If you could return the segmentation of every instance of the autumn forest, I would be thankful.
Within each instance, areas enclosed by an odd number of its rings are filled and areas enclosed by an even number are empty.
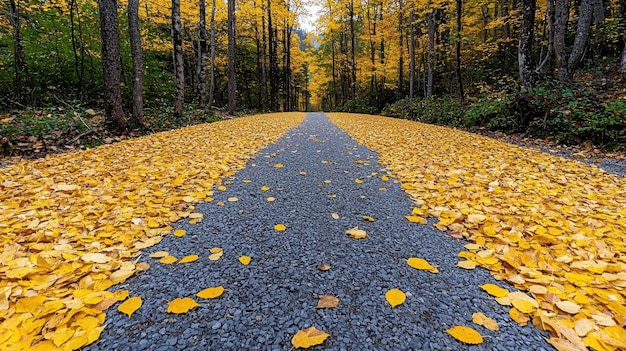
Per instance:
[[[312,28],[304,30],[302,24],[313,10],[305,0],[127,0],[80,1],[76,0],[5,0],[0,21],[0,109],[8,113],[2,118],[3,152],[23,133],[42,134],[90,124],[65,116],[68,109],[89,119],[102,112],[105,129],[118,133],[137,128],[178,125],[207,121],[214,113],[245,113],[275,111],[341,111],[380,114],[458,127],[518,132],[568,143],[590,142],[616,149],[624,146],[626,104],[623,87],[626,64],[626,2],[622,0],[329,0],[316,4],[320,14]]]

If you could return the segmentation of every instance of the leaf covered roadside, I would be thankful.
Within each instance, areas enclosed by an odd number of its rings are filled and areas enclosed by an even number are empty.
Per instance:
[[[261,148],[277,140],[282,134],[302,121],[304,113],[283,113],[243,118],[189,127],[125,141],[80,152],[56,155],[30,162],[23,162],[0,170],[0,349],[28,349],[34,346],[66,350],[76,349],[96,340],[101,332],[105,317],[104,310],[116,302],[126,299],[128,292],[107,292],[108,287],[125,280],[137,271],[148,268],[148,264],[135,262],[142,249],[158,243],[171,229],[168,224],[189,216],[193,211],[193,204],[210,198],[213,187],[242,167]]]
[[[574,161],[555,157],[476,135],[441,127],[402,120],[364,115],[328,114],[332,121],[362,144],[379,153],[381,163],[392,171],[416,205],[413,215],[438,218],[437,228],[450,231],[451,235],[474,242],[458,256],[490,270],[496,279],[505,280],[520,290],[530,291],[533,302],[522,312],[513,305],[510,314],[521,321],[527,315],[538,328],[551,331],[553,345],[584,344],[598,350],[614,350],[626,347],[623,327],[626,323],[626,246],[623,239],[626,228],[626,180]],[[574,329],[577,324],[592,324],[591,328]]]

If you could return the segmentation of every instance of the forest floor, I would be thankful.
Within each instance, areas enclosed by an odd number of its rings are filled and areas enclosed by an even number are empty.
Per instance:
[[[0,306],[0,346],[12,349],[50,348],[96,350],[247,349],[288,350],[295,346],[323,343],[321,349],[424,350],[514,350],[581,349],[614,350],[626,347],[625,323],[626,249],[622,238],[626,225],[626,179],[584,164],[460,131],[398,119],[346,114],[312,114],[286,113],[254,116],[172,130],[77,153],[65,153],[6,167],[0,173]]]

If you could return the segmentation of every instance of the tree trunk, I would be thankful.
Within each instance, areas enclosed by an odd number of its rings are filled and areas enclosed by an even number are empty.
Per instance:
[[[25,55],[21,39],[20,28],[20,19],[19,10],[14,0],[8,0],[9,20],[13,30],[14,61],[15,75],[15,82],[14,82],[16,98],[21,99],[22,87],[22,73],[29,86],[30,78],[28,71],[28,67],[25,59]]]
[[[184,66],[182,46],[181,24],[180,11],[180,0],[172,0],[172,25],[171,29],[173,48],[173,59],[175,75],[175,85],[176,93],[174,113],[175,117],[181,117],[182,115],[184,99],[184,89],[185,85],[184,76]]]
[[[546,23],[548,35],[548,42],[546,50],[546,55],[535,71],[537,73],[541,73],[544,69],[548,72],[552,72],[554,68],[554,28],[554,0],[547,0],[546,5]]]
[[[429,41],[427,65],[428,63],[428,75],[427,90],[426,97],[430,97],[433,93],[434,71],[434,57],[435,35],[435,10],[431,8],[431,13],[428,14],[428,35]]]
[[[227,66],[228,74],[228,108],[229,114],[234,115],[236,109],[237,91],[236,70],[235,72],[236,64],[236,47],[235,43],[236,39],[236,31],[235,4],[235,0],[228,0],[228,62]]]
[[[398,80],[396,96],[397,99],[401,99],[403,96],[403,91],[404,69],[404,31],[403,0],[399,0],[398,22],[399,42],[399,57],[398,76]]]
[[[350,20],[351,49],[351,81],[350,90],[352,99],[356,99],[357,96],[356,89],[357,84],[356,79],[356,71],[357,69],[355,55],[355,39],[356,33],[355,35],[354,14],[354,0],[350,0],[350,6],[349,10]]]
[[[105,113],[105,122],[113,129],[119,131],[124,131],[127,127],[127,121],[122,108],[122,100],[120,86],[120,47],[118,29],[117,4],[117,0],[98,0],[99,7],[102,49],[103,85]]]
[[[501,0],[500,5],[500,14],[503,19],[507,22],[503,27],[503,30],[504,38],[509,39],[511,34],[510,25],[508,24],[507,18],[509,14],[509,1],[507,0]]]
[[[71,0],[69,4],[70,10],[70,27],[72,48],[74,57],[74,66],[78,81],[76,94],[78,99],[80,99],[82,93],[83,83],[83,74],[84,72],[81,68],[85,66],[81,62],[83,61],[82,48],[84,47],[84,43],[80,42],[81,52],[81,57],[79,62],[78,45],[75,30],[75,16],[78,9],[76,0]]]
[[[622,52],[621,59],[621,64],[620,66],[621,70],[626,70],[626,39],[624,42],[624,48]]]
[[[128,0],[128,18],[129,34],[133,67],[133,84],[132,91],[133,97],[131,123],[139,127],[144,127],[143,108],[143,77],[142,72],[143,62],[141,40],[139,26],[139,17],[138,12],[139,0]]]
[[[415,18],[415,14],[412,8],[411,10],[409,27],[410,31],[409,52],[409,61],[410,59],[409,66],[409,99],[413,99],[414,97],[415,68],[415,24],[414,26]]]
[[[291,27],[285,19],[284,40],[284,60],[285,64],[284,71],[284,90],[285,99],[284,106],[284,111],[292,111],[291,100],[291,90],[292,86],[291,81],[291,33]],[[287,10],[289,10],[289,6],[287,3]]]
[[[570,75],[568,71],[568,57],[565,39],[567,31],[567,25],[569,18],[569,0],[555,0],[554,21],[554,47],[558,70],[559,81],[566,84],[570,84]]]
[[[462,21],[461,23],[462,15],[462,0],[456,0],[456,30],[455,53],[455,68],[457,84],[457,92],[459,101],[463,104],[464,98],[464,91],[462,79],[461,68],[461,37]]]
[[[210,24],[211,46],[210,71],[210,80],[208,100],[209,106],[212,106],[214,103],[215,79],[215,52],[216,46],[215,23],[216,0],[212,0],[212,7]]]
[[[582,0],[579,13],[580,13],[576,33],[572,50],[568,62],[568,70],[569,76],[568,82],[571,82],[573,78],[573,74],[577,67],[581,62],[584,55],[589,35],[594,13],[593,4],[596,0]]]
[[[268,8],[268,34],[270,74],[269,73],[270,95],[270,107],[271,111],[279,111],[278,86],[277,82],[278,74],[277,44],[276,34],[274,31],[271,8],[271,2],[272,1],[268,0],[267,4]]]
[[[206,71],[207,49],[206,13],[206,0],[199,0],[199,28],[198,51],[197,76],[197,81],[199,100],[199,108],[204,109],[206,104]]]
[[[518,50],[518,60],[519,68],[520,84],[525,87],[534,87],[532,64],[532,44],[534,31],[534,23],[536,4],[536,0],[522,0],[522,22],[520,30],[520,36]]]

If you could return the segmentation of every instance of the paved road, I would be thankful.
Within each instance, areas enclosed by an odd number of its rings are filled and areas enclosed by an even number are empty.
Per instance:
[[[543,340],[547,335],[530,326],[520,327],[508,317],[508,308],[500,305],[477,286],[487,283],[503,284],[494,280],[487,271],[480,269],[468,271],[456,267],[457,255],[465,244],[427,225],[408,222],[403,216],[410,214],[413,204],[397,183],[380,179],[384,172],[373,152],[357,144],[321,114],[310,114],[302,124],[289,132],[275,144],[260,152],[246,167],[226,182],[227,191],[216,191],[213,202],[198,205],[197,211],[205,214],[200,224],[178,223],[176,227],[188,230],[182,238],[169,236],[156,246],[146,249],[142,258],[152,267],[114,288],[130,290],[130,296],[142,296],[144,304],[130,319],[112,307],[108,312],[106,327],[99,340],[83,350],[290,350],[290,340],[297,330],[313,326],[332,335],[317,350],[547,350],[552,348]],[[463,344],[444,333],[454,325],[472,326],[486,337],[482,345],[473,346]],[[162,249],[179,258],[196,253],[201,258],[192,263],[164,265],[146,256]],[[201,305],[185,314],[166,314],[167,302],[180,297],[192,297]],[[473,312],[482,312],[498,321],[501,330],[493,332],[471,323]],[[439,267],[439,274],[416,270],[405,264],[408,257],[421,257]],[[406,303],[392,309],[385,299],[385,291],[396,287],[407,294]],[[223,285],[227,291],[217,299],[204,301],[194,294],[206,287]],[[333,309],[316,309],[318,296],[323,294],[339,297],[340,305]],[[357,225],[368,232],[368,238],[357,240],[347,237],[344,231]],[[207,259],[211,247],[222,247],[225,255],[217,261]],[[242,255],[252,256],[252,262],[245,267],[236,259]],[[316,268],[320,261],[330,265],[330,271],[322,272]],[[287,226],[283,233],[273,229],[278,222]],[[365,221],[361,216],[372,216],[375,222]],[[333,219],[331,213],[337,213],[341,218]],[[271,188],[263,192],[262,185]],[[234,196],[238,201],[228,202]]]

